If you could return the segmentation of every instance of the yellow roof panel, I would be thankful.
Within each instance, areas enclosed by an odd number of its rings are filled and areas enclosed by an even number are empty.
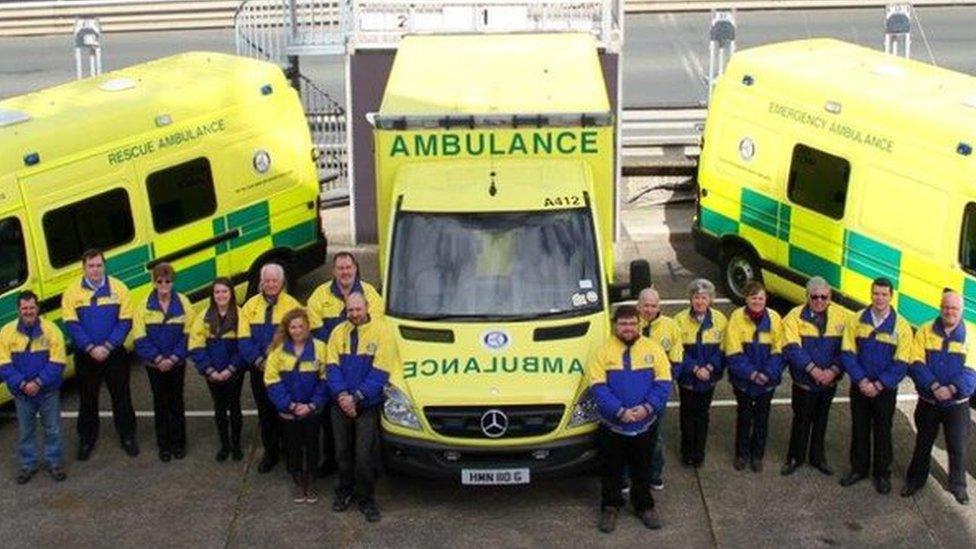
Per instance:
[[[590,35],[578,33],[407,36],[400,42],[380,110],[382,115],[439,114],[524,114],[570,112],[607,112],[610,108],[595,40]]]

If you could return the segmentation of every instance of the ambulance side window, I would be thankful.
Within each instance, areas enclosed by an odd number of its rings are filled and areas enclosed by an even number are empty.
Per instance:
[[[58,268],[78,262],[85,249],[96,248],[107,251],[132,241],[134,237],[134,225],[128,193],[123,189],[117,188],[53,210],[44,214],[42,221],[43,229],[51,265]]]
[[[0,292],[5,292],[21,285],[26,281],[28,273],[26,251],[21,224],[17,217],[9,217],[0,220]]]
[[[788,197],[794,203],[835,219],[841,219],[844,215],[850,170],[850,163],[845,159],[802,144],[797,144],[793,151],[788,183]]]
[[[976,274],[976,203],[971,202],[966,205],[963,217],[962,226],[962,232],[960,238],[960,255],[959,260],[962,268],[972,274]]]
[[[202,157],[152,173],[147,177],[146,182],[154,228],[158,234],[210,216],[216,211],[216,198],[212,173],[209,161]]]

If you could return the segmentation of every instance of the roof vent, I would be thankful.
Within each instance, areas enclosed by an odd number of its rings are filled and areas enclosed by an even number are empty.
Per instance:
[[[99,88],[108,92],[116,92],[136,88],[136,82],[130,78],[123,77],[109,80],[99,85]]]
[[[0,109],[0,127],[4,127],[11,126],[31,120],[31,116],[25,112],[16,110],[4,109]]]

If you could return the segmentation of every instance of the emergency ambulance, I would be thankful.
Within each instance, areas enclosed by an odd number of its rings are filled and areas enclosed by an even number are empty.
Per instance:
[[[884,275],[894,283],[896,310],[915,325],[937,316],[941,293],[947,287],[964,292],[967,304],[966,318],[976,320],[976,169],[973,149],[976,144],[976,78],[831,39],[814,39],[763,46],[736,53],[717,85],[710,104],[699,171],[699,196],[695,235],[699,251],[708,257],[721,258],[722,276],[730,295],[741,300],[746,282],[761,278],[772,291],[798,302],[805,300],[803,286],[810,276],[821,275],[835,288],[835,301],[852,310],[869,304],[871,280]]]
[[[613,275],[614,171],[614,120],[594,38],[583,33],[408,36],[400,42],[379,111],[368,116],[373,125],[381,258],[387,318],[395,327],[402,367],[392,374],[381,423],[387,467],[417,475],[455,479],[465,484],[526,484],[541,474],[569,473],[588,466],[595,456],[596,406],[587,391],[586,361],[609,334],[608,283]]]
[[[171,262],[178,271],[175,288],[197,301],[207,296],[209,283],[217,276],[228,276],[243,289],[266,260],[281,261],[292,278],[322,263],[326,248],[317,209],[318,183],[308,128],[299,98],[276,65],[223,54],[189,52],[0,102],[0,322],[15,318],[17,293],[28,288],[40,295],[42,313],[58,320],[61,292],[81,279],[81,251],[95,246],[106,251],[108,272],[130,287],[134,301],[144,299],[151,287],[150,270],[157,262]],[[0,400],[10,399],[4,386]]]

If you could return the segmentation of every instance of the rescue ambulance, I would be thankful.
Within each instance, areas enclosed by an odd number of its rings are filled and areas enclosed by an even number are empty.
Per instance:
[[[614,171],[614,122],[595,41],[585,33],[407,36],[399,45],[379,111],[368,116],[373,125],[381,258],[387,318],[395,327],[402,367],[391,375],[382,420],[385,461],[390,469],[426,476],[456,479],[465,484],[526,484],[539,475],[574,472],[590,465],[596,454],[593,442],[597,417],[584,374],[588,357],[609,335],[608,283],[613,275]]]
[[[816,39],[768,45],[738,52],[718,82],[709,109],[700,164],[698,212],[694,230],[698,250],[707,257],[720,258],[723,281],[731,296],[741,301],[747,281],[761,278],[772,292],[800,303],[805,300],[804,285],[811,276],[823,276],[835,290],[835,301],[854,311],[870,302],[870,282],[881,275],[894,282],[896,310],[915,326],[936,316],[944,287],[964,292],[967,304],[966,319],[976,320],[976,189],[975,185],[976,78],[959,73],[834,40]]]
[[[60,295],[68,285],[80,283],[82,251],[95,246],[106,251],[108,272],[132,289],[133,300],[143,300],[151,288],[150,270],[157,262],[171,262],[178,271],[175,288],[197,301],[207,296],[209,283],[217,276],[230,276],[242,292],[264,261],[281,261],[293,278],[322,264],[326,248],[317,209],[318,183],[311,142],[300,100],[276,65],[218,53],[189,53],[170,57],[18,97],[0,101],[0,323],[15,319],[17,294],[28,288],[40,295],[42,312],[50,319],[59,319]],[[4,386],[0,400],[10,399]]]

